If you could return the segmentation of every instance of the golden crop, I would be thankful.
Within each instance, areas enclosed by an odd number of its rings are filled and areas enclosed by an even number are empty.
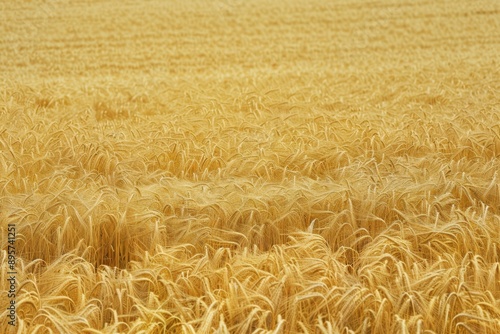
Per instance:
[[[1,333],[500,333],[500,3],[484,1],[242,0],[34,1],[3,1],[0,28],[0,230],[1,252],[0,309]],[[8,325],[8,224],[16,224],[17,327]]]

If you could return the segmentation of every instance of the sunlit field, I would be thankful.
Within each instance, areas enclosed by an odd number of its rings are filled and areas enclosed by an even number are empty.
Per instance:
[[[411,333],[500,333],[500,2],[492,0],[424,1],[288,0],[12,1],[0,2],[0,333],[9,333]],[[15,322],[12,326],[9,307],[15,303]]]

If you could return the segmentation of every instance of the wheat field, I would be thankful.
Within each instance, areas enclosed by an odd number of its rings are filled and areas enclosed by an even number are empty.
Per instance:
[[[0,9],[0,230],[1,249],[0,312],[3,333],[500,333],[500,22],[500,2],[492,0],[400,0],[308,0],[171,0],[125,1],[112,0],[2,1]],[[16,325],[9,324],[9,287],[8,225],[16,228]]]

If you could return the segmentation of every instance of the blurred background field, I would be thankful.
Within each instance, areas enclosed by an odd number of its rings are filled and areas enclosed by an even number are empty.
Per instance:
[[[17,224],[17,328],[7,325],[7,293],[0,295],[1,333],[500,333],[500,97],[500,3],[488,0],[470,1],[332,1],[306,0],[62,1],[1,1],[0,6],[0,236],[2,246],[0,291],[7,291],[7,224]]]

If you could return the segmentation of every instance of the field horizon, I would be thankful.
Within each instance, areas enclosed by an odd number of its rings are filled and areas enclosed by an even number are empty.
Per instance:
[[[0,333],[500,333],[500,54],[500,3],[489,1],[408,1],[232,0],[64,1],[36,1],[2,2],[0,29],[0,216],[1,267]],[[15,326],[9,323],[10,307],[15,304]]]

